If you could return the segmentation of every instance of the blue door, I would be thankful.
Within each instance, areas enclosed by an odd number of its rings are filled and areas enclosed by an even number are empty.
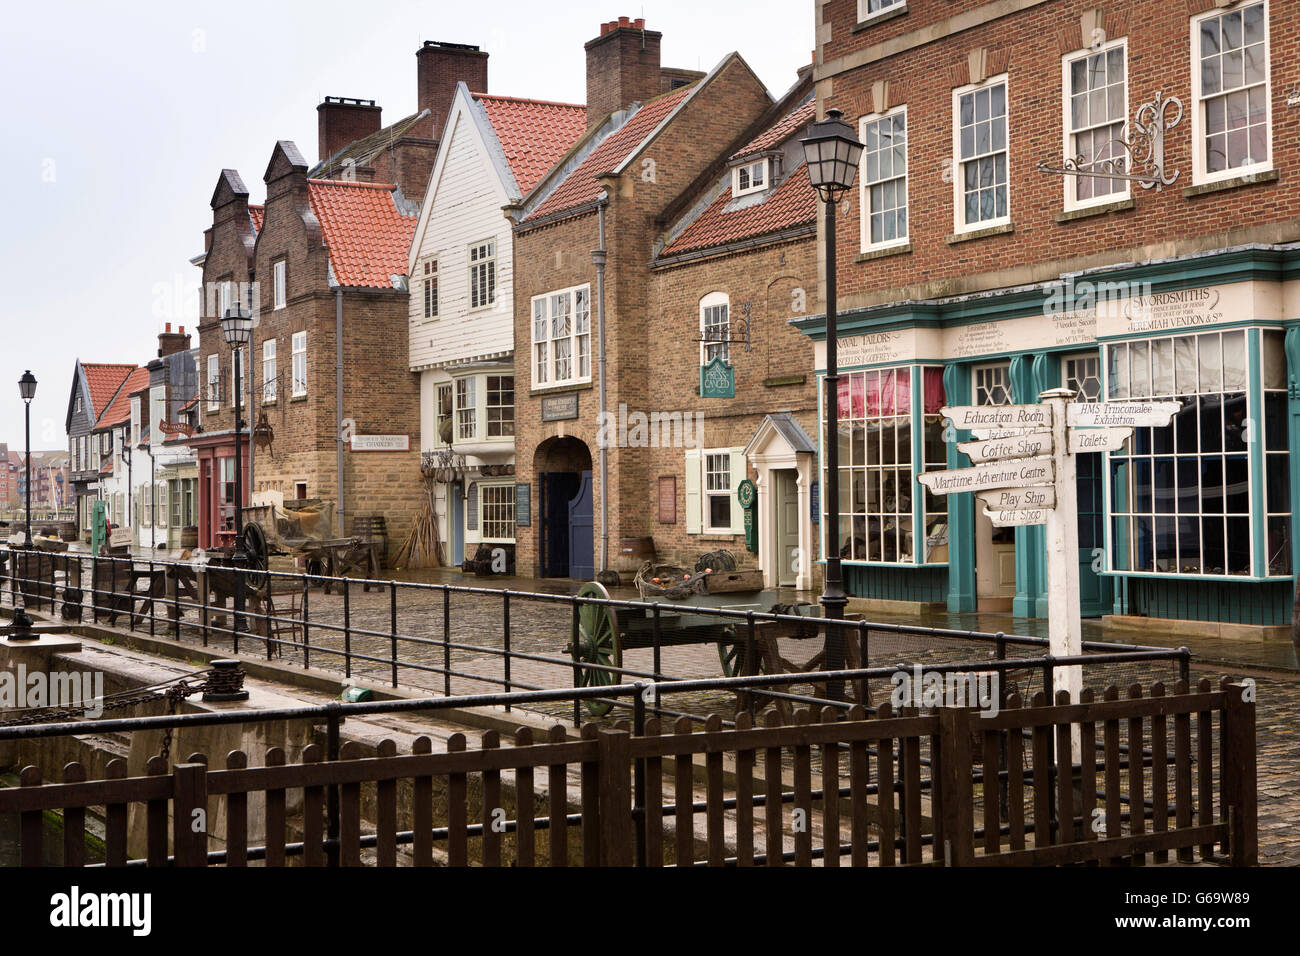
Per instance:
[[[592,471],[583,471],[577,493],[568,504],[569,576],[576,579],[589,580],[594,577],[594,537]]]
[[[1103,493],[1104,467],[1101,453],[1079,454],[1076,458],[1077,475],[1076,480],[1078,509],[1079,575],[1081,617],[1100,617],[1109,611],[1112,601],[1112,580],[1098,573],[1104,554],[1104,514]]]
[[[458,567],[463,564],[464,556],[464,509],[463,484],[457,483],[451,486],[450,493],[452,504],[450,521],[451,525],[450,539],[451,543],[451,553],[449,559],[449,565]]]

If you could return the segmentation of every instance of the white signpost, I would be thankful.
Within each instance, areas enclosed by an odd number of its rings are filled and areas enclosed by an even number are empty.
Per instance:
[[[1000,527],[1046,525],[1050,653],[1057,657],[1081,655],[1081,625],[1076,474],[1076,454],[1117,451],[1137,427],[1165,427],[1182,405],[1178,402],[1075,403],[1073,390],[1058,388],[1043,392],[1037,405],[943,407],[940,413],[958,429],[970,431],[978,440],[958,443],[958,450],[970,456],[975,466],[921,474],[917,480],[935,494],[976,492],[985,505],[984,514]],[[1077,702],[1083,685],[1080,665],[1055,668],[1053,691],[1068,690],[1071,700]],[[1071,735],[1077,751],[1078,727]]]

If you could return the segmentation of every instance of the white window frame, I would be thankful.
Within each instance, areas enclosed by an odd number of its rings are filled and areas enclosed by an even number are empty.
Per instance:
[[[149,391],[150,413],[149,444],[162,444],[166,439],[160,425],[165,420],[167,411],[166,385],[153,386]]]
[[[468,307],[470,311],[491,308],[496,304],[496,251],[497,241],[494,236],[471,244],[468,251],[468,274],[469,286]],[[487,295],[485,301],[477,301],[479,283],[476,279],[477,270],[487,270]],[[487,252],[480,252],[486,248]]]
[[[484,411],[483,420],[483,431],[485,439],[504,438],[513,438],[515,434],[516,414],[516,400],[514,396],[514,388],[513,375],[504,373],[493,373],[483,375],[482,399]],[[494,390],[490,387],[493,379],[498,380],[497,395],[503,395],[505,390],[502,380],[510,379],[511,404],[492,404],[490,400]],[[503,410],[495,423],[493,422],[491,412],[495,409]],[[494,424],[498,427],[498,434],[493,434]],[[509,409],[509,415],[507,420],[505,409]],[[508,422],[508,430],[503,429]]]
[[[975,364],[971,369],[971,401],[973,405],[984,407],[997,407],[1014,404],[1009,361]],[[994,383],[1004,389],[1007,401],[999,403],[990,401],[982,401],[980,396],[981,386],[979,379],[981,372],[997,373],[998,382]]]
[[[765,191],[770,187],[770,163],[769,158],[765,157],[758,160],[744,163],[732,168],[732,188],[733,198]],[[742,172],[748,180],[748,185],[742,185]],[[754,175],[756,171],[760,179],[755,183]]]
[[[875,113],[861,117],[859,121],[859,140],[865,143],[867,126],[902,114],[904,124],[904,164],[901,176],[896,173],[887,180],[868,181],[866,177],[866,154],[864,150],[859,171],[860,217],[860,249],[864,252],[903,246],[910,242],[910,207],[908,166],[909,160],[907,147],[910,143],[910,132],[908,128],[906,104],[881,113]],[[907,231],[893,239],[872,243],[870,221],[872,213],[870,202],[872,186],[901,179],[904,199],[902,208],[907,218]]]
[[[591,325],[592,302],[589,282],[579,285],[551,291],[532,298],[530,304],[531,326],[531,343],[530,352],[531,384],[534,389],[563,387],[591,382],[593,361]],[[570,344],[569,359],[570,376],[563,379],[555,378],[555,351],[553,344],[558,340],[552,337],[555,302],[566,294],[570,296],[570,319],[567,340]],[[578,293],[584,293],[586,302],[586,333],[579,333],[579,311],[577,307]],[[538,303],[544,303],[546,338],[538,341]],[[544,366],[546,374],[544,378],[538,376],[538,345],[544,345]],[[581,344],[586,339],[587,375],[580,374]]]
[[[207,410],[212,411],[218,411],[220,407],[220,356],[216,353],[207,355]]]
[[[454,396],[453,443],[460,441],[476,441],[479,436],[479,376],[465,376],[455,380]]]
[[[488,502],[489,492],[503,491],[508,494],[511,528],[515,527],[514,521],[515,511],[515,484],[510,482],[479,483],[478,508],[479,506],[478,525],[481,534],[480,542],[487,543],[514,544],[516,539],[513,533],[510,537],[489,536],[487,529],[489,521],[487,511],[490,506],[505,507],[506,503],[502,501]]]
[[[435,382],[433,387],[434,391],[433,424],[433,444],[439,446],[449,445],[455,441],[455,417],[454,413],[455,385],[453,381]],[[452,442],[444,442],[440,436],[440,427],[442,420],[450,419],[452,423]],[[442,393],[445,388],[447,395],[446,413],[442,413]]]
[[[247,397],[245,393],[245,380],[247,376],[247,353],[244,347],[231,349],[232,388],[230,402],[230,407],[234,408],[237,394],[241,408],[247,408]],[[237,352],[239,356],[238,362],[235,357]]]
[[[429,321],[436,320],[439,316],[439,303],[438,272],[439,262],[437,256],[423,261],[422,272],[421,303],[420,308],[423,321]]]
[[[1012,213],[1010,190],[1011,175],[1010,122],[1010,94],[1008,73],[1002,73],[978,83],[955,88],[952,95],[952,154],[954,161],[953,188],[953,211],[954,233],[960,234],[984,230],[1010,224]],[[1006,155],[1007,177],[1007,206],[1005,215],[969,223],[965,221],[964,163],[983,158],[978,153],[969,160],[961,159],[961,138],[960,101],[963,96],[985,89],[992,89],[1000,85],[1004,88],[1006,133],[1006,141],[1002,150],[982,155],[995,157],[999,151]]]
[[[857,0],[857,23],[860,25],[893,13],[900,12],[907,8],[907,0],[876,0],[880,4],[875,11],[869,9],[872,0]]]
[[[274,336],[263,340],[262,351],[262,404],[274,404],[277,400],[277,340]]]
[[[724,363],[729,363],[729,343],[731,320],[729,294],[722,292],[712,292],[701,298],[699,306],[700,366],[703,367],[711,361],[710,350],[721,357]],[[720,341],[703,341],[707,328],[706,317],[710,309],[725,308],[725,320],[722,326],[724,339]]]
[[[1124,109],[1120,139],[1128,135],[1129,85],[1127,36],[1091,48],[1075,51],[1062,57],[1063,156],[1071,161],[1078,153],[1075,143],[1076,132],[1073,128],[1071,67],[1077,61],[1118,48],[1123,50],[1124,70]],[[1063,184],[1064,208],[1068,210],[1082,209],[1124,201],[1131,198],[1131,180],[1118,180],[1122,185],[1120,190],[1082,200],[1077,198],[1079,180],[1088,177],[1065,176]],[[1099,124],[1091,124],[1085,131],[1095,129]],[[1114,125],[1115,119],[1105,125]]]
[[[735,498],[737,488],[731,487],[732,471],[732,456],[734,448],[703,449],[700,459],[701,475],[700,481],[701,523],[702,533],[716,535],[734,535],[736,511],[739,505]],[[728,499],[729,507],[729,523],[724,526],[714,526],[711,522],[710,498],[722,495]],[[728,488],[711,490],[708,485],[710,475],[709,462],[710,456],[722,458],[725,463],[725,467],[722,473],[726,475]]]
[[[141,426],[142,422],[141,411],[141,399],[137,396],[130,399],[131,413],[131,443],[132,447],[138,446],[141,441]]]
[[[306,331],[292,333],[291,342],[291,397],[296,398],[306,396],[308,391],[307,374],[307,335]]]
[[[1207,172],[1205,157],[1205,138],[1206,134],[1205,103],[1202,97],[1200,31],[1201,23],[1208,19],[1217,18],[1255,6],[1254,2],[1243,2],[1229,8],[1216,8],[1195,16],[1190,19],[1190,64],[1192,95],[1193,185],[1206,184],[1245,177],[1273,170],[1272,103],[1271,78],[1271,32],[1269,26],[1270,0],[1262,0],[1264,11],[1264,53],[1265,61],[1264,78],[1266,160],[1249,165],[1235,167],[1216,172]],[[1212,95],[1216,98],[1224,94],[1220,92]],[[1244,86],[1235,89],[1249,89]]]
[[[287,260],[281,259],[274,262],[273,267],[273,279],[274,291],[273,308],[277,310],[285,308],[287,300]]]

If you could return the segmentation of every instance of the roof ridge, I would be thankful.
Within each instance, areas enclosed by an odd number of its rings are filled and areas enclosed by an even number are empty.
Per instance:
[[[348,180],[336,180],[315,178],[307,180],[311,184],[337,186],[343,186],[363,188],[371,188],[391,191],[397,188],[395,184],[352,181]]]
[[[489,99],[513,102],[562,107],[585,110],[585,104],[579,104],[525,97],[519,97],[500,94],[478,93],[471,92],[470,96],[477,99]]]

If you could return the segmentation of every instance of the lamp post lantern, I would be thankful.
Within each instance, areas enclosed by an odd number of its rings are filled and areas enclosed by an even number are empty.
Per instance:
[[[235,572],[234,616],[236,633],[247,630],[244,614],[245,602],[243,570],[247,564],[247,556],[244,550],[242,504],[242,395],[242,356],[251,339],[252,314],[238,302],[226,310],[221,320],[222,331],[226,342],[232,350],[233,364],[232,386],[235,402],[234,436],[235,440],[235,536],[232,562]]]
[[[814,124],[809,136],[801,141],[811,184],[824,205],[825,292],[826,324],[826,370],[824,392],[826,422],[824,434],[826,473],[823,500],[823,523],[826,545],[823,593],[821,601],[827,621],[843,619],[848,600],[843,585],[839,544],[838,373],[836,295],[836,205],[843,194],[853,185],[863,148],[839,109],[826,110],[826,118]],[[845,659],[842,627],[827,624],[825,666],[829,670],[842,669]],[[841,699],[843,692],[842,682],[829,682],[827,689],[828,698]]]
[[[19,381],[20,393],[25,405],[25,542],[25,546],[29,549],[32,545],[31,526],[31,458],[30,425],[30,405],[36,391],[37,381],[30,370],[26,370]]]

